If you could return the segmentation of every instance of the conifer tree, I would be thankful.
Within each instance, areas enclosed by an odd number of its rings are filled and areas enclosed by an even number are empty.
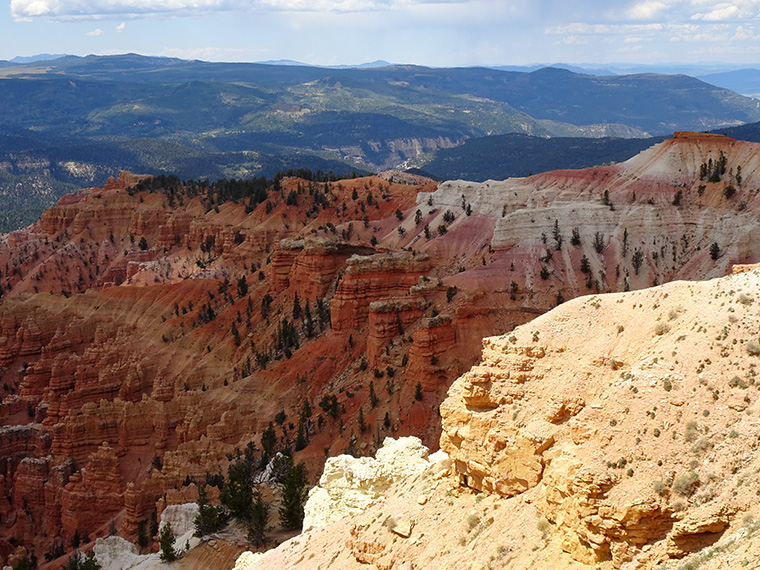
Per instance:
[[[278,510],[280,522],[282,527],[289,530],[302,528],[304,514],[304,509],[303,507],[307,497],[307,491],[306,487],[307,479],[307,474],[305,464],[300,462],[297,466],[292,464],[292,458],[290,458],[291,465],[284,478],[282,486],[281,499],[281,503]]]
[[[251,516],[248,525],[248,541],[257,548],[263,545],[266,540],[266,529],[269,517],[269,504],[264,501],[259,490],[255,491],[251,508]]]
[[[160,553],[160,559],[164,562],[172,562],[178,558],[177,554],[174,548],[175,535],[169,522],[161,528],[158,538]]]

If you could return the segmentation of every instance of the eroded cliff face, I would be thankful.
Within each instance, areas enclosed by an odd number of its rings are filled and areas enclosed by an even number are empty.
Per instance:
[[[702,283],[677,283],[642,292],[588,297],[569,303],[506,336],[484,340],[483,362],[455,382],[441,410],[444,430],[440,446],[451,455],[462,484],[507,498],[536,488],[535,503],[561,535],[561,547],[575,559],[589,564],[610,559],[614,568],[628,564],[646,566],[708,546],[739,520],[753,501],[737,496],[743,481],[756,467],[753,407],[756,403],[756,299],[760,283],[760,274],[755,272]]]
[[[758,318],[756,308],[760,286],[760,273],[756,270],[705,282],[677,282],[637,292],[589,296],[570,301],[506,335],[484,339],[482,361],[454,382],[441,408],[443,428],[441,447],[454,461],[448,474],[427,472],[401,482],[367,512],[322,530],[314,529],[272,551],[250,567],[313,567],[329,559],[335,568],[360,568],[369,562],[380,568],[427,568],[434,564],[456,569],[502,565],[511,568],[652,568],[688,557],[710,567],[738,567],[758,547],[756,486],[758,426]],[[308,564],[298,564],[299,556],[313,555]],[[343,540],[349,547],[343,552],[333,548]]]
[[[227,468],[228,457],[251,442],[260,448],[262,432],[281,410],[287,419],[276,426],[278,449],[294,443],[306,401],[313,414],[303,420],[308,446],[297,454],[313,474],[321,470],[325,455],[340,455],[351,443],[362,455],[373,452],[385,436],[415,435],[434,450],[442,433],[437,409],[453,380],[478,361],[483,337],[504,333],[580,294],[641,288],[675,278],[704,278],[726,273],[731,262],[758,262],[757,145],[716,137],[681,134],[624,164],[502,182],[401,185],[373,177],[325,183],[286,177],[260,193],[234,197],[235,188],[171,185],[161,189],[127,176],[62,199],[38,224],[0,239],[0,359],[4,396],[0,409],[5,425],[26,431],[2,436],[10,450],[0,475],[10,503],[3,507],[4,535],[25,541],[41,555],[57,539],[69,545],[73,531],[103,537],[113,519],[120,533],[134,541],[140,524],[167,505],[191,497],[194,483]],[[563,423],[545,420],[507,438],[530,462],[507,460],[498,476],[480,467],[508,441],[495,441],[462,473],[471,484],[500,495],[535,493],[549,473],[546,466]],[[614,557],[621,539],[591,529],[577,543],[599,538],[599,548],[567,546],[579,556]],[[490,393],[489,380],[477,381],[468,398],[492,412],[519,393]],[[514,358],[542,373],[539,344],[515,346]],[[584,413],[592,396],[556,403],[557,418]],[[90,512],[87,501],[110,498],[119,486],[121,502],[106,514]],[[101,459],[106,442],[118,471]],[[669,521],[667,509],[646,515]],[[474,422],[495,422],[487,413]]]

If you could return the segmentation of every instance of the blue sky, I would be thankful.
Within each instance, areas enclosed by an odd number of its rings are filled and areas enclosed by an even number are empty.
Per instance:
[[[7,9],[0,13],[0,60],[41,53],[108,54],[129,52],[215,61],[253,61],[290,59],[318,65],[351,64],[377,60],[435,66],[490,65],[522,65],[536,63],[608,63],[725,62],[736,66],[760,63],[760,0],[721,2],[702,0],[519,0],[25,0],[10,0]]]

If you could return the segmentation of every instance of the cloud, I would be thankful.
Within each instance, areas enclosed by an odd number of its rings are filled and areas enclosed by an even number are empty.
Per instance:
[[[636,4],[626,12],[629,18],[637,20],[650,20],[655,18],[661,14],[669,7],[663,2],[655,0],[646,0]]]
[[[562,35],[566,34],[579,35],[627,35],[661,31],[664,25],[658,23],[644,24],[591,24],[575,22],[567,25],[557,26],[553,26],[546,29],[547,33],[555,35]]]
[[[690,0],[690,6],[692,10],[690,17],[693,20],[700,20],[708,22],[719,21],[731,21],[750,20],[757,19],[760,14],[760,0],[736,0],[729,2],[716,2],[713,0]]]
[[[249,2],[242,0],[10,0],[10,14],[16,20],[46,19],[51,20],[75,20],[117,18],[136,18],[156,16],[178,16],[217,12],[240,11],[306,12],[325,12],[329,13],[387,11],[401,10],[419,5],[466,4],[472,0],[253,0]]]
[[[725,3],[715,5],[709,12],[695,13],[691,19],[709,21],[720,21],[737,18],[740,14],[740,8],[736,5]]]
[[[90,37],[97,37],[103,34],[104,33],[102,29],[98,28],[87,33],[86,35]]]
[[[123,32],[126,27],[126,24],[123,22],[118,25],[117,25],[115,29],[116,29],[117,33],[119,33]]]

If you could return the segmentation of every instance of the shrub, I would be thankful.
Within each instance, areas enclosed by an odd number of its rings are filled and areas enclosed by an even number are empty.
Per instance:
[[[670,329],[669,325],[661,322],[656,325],[655,330],[655,334],[659,336],[666,334]]]
[[[475,528],[480,521],[480,520],[479,516],[475,513],[471,513],[467,518],[467,524],[468,532]]]
[[[661,480],[655,480],[653,483],[654,490],[658,495],[663,496],[667,495],[668,491],[668,487],[666,483]]]
[[[745,344],[745,348],[748,354],[754,356],[760,354],[760,344],[754,340],[750,340]]]
[[[551,523],[546,519],[542,517],[537,522],[537,528],[542,534],[545,539],[551,529]]]
[[[746,305],[750,305],[754,302],[754,298],[751,296],[741,293],[738,297],[737,299],[741,304]]]
[[[397,523],[394,517],[390,515],[384,520],[385,521],[381,524],[390,531],[394,529],[396,527]]]
[[[696,455],[700,455],[708,450],[713,447],[713,444],[703,437],[692,446],[692,452]]]
[[[690,496],[698,485],[699,483],[699,477],[695,471],[692,470],[687,473],[676,477],[673,482],[672,487],[673,490],[680,495],[685,496]]]
[[[697,427],[697,423],[692,420],[686,423],[685,438],[687,442],[693,442],[698,438],[699,434]]]

